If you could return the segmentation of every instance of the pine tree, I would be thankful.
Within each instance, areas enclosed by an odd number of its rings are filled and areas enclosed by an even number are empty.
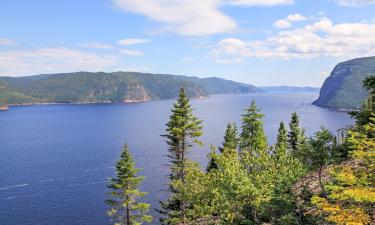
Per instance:
[[[217,161],[218,153],[217,155],[216,150],[214,146],[211,146],[211,151],[208,155],[208,162],[206,170],[208,174],[210,172],[213,170],[218,168]]]
[[[298,157],[296,158],[302,159],[304,156],[303,149],[306,139],[304,135],[304,129],[300,127],[298,114],[295,111],[293,114],[292,112],[291,120],[289,124],[288,141],[289,148],[293,156]]]
[[[239,142],[238,138],[237,127],[235,123],[228,123],[227,126],[225,133],[224,140],[223,144],[222,142],[222,147],[219,148],[219,149],[221,153],[226,149],[237,150]]]
[[[181,198],[176,184],[179,183],[185,184],[186,167],[190,165],[187,158],[187,155],[189,148],[193,147],[194,142],[200,144],[198,139],[202,134],[201,120],[200,120],[193,115],[193,110],[183,88],[180,89],[179,98],[173,107],[169,122],[167,124],[167,134],[161,136],[165,137],[168,145],[171,172],[169,178],[170,178],[169,189],[171,195],[168,201],[160,203],[164,211],[162,212],[168,215],[163,221],[167,223],[177,223],[179,222],[184,223],[185,219],[185,201]]]
[[[287,131],[285,127],[284,122],[280,122],[279,128],[278,130],[277,141],[275,145],[275,153],[276,155],[281,154],[285,154],[286,151],[288,147],[288,140]]]
[[[246,109],[244,114],[242,116],[242,131],[240,137],[240,147],[241,151],[245,151],[245,150],[257,152],[261,151],[265,151],[267,148],[267,139],[263,127],[263,120],[264,114],[260,114],[260,109],[258,109],[254,100],[252,100],[250,106]]]
[[[108,215],[112,217],[116,225],[139,225],[145,222],[152,222],[152,216],[147,215],[150,205],[142,202],[138,202],[138,198],[143,197],[146,193],[138,190],[138,185],[142,182],[144,178],[136,175],[139,169],[135,168],[135,164],[130,153],[127,145],[124,145],[120,160],[116,163],[116,177],[109,180],[108,188],[112,191],[109,193],[113,198],[106,200],[107,204],[111,206],[111,208],[108,212]]]

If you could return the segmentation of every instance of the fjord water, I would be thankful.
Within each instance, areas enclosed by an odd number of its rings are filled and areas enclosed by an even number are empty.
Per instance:
[[[166,197],[164,190],[168,172],[166,165],[167,148],[160,134],[163,134],[173,100],[161,100],[142,103],[130,104],[64,105],[49,105],[14,107],[0,115],[0,224],[12,225],[34,224],[43,225],[84,225],[109,224],[109,219],[105,213],[107,208],[104,202],[106,195],[106,179],[113,175],[115,163],[119,157],[122,145],[127,142],[138,166],[144,169],[139,173],[146,177],[141,189],[150,193],[144,199],[154,207],[158,207],[158,201]],[[265,128],[270,144],[274,142],[280,120],[288,123],[291,112],[296,111],[300,114],[302,124],[306,131],[309,136],[323,125],[333,131],[351,124],[353,120],[345,113],[331,111],[309,104],[317,98],[317,93],[258,93],[246,95],[218,95],[205,99],[193,99],[192,104],[198,117],[202,119],[205,133],[202,139],[205,143],[205,147],[193,149],[190,156],[195,160],[205,165],[210,144],[220,145],[227,121],[233,121],[239,123],[241,114],[252,98],[256,100],[265,115]]]

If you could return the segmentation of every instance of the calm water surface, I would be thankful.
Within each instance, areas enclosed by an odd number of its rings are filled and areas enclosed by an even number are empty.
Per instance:
[[[9,225],[83,225],[110,224],[105,212],[107,208],[104,202],[106,195],[106,180],[114,173],[114,164],[118,160],[123,143],[127,141],[138,165],[144,169],[140,173],[146,177],[141,189],[150,193],[146,198],[154,207],[158,207],[158,201],[165,198],[166,194],[163,190],[167,179],[166,157],[167,149],[163,139],[158,135],[163,134],[173,101],[167,100],[135,104],[71,105],[53,105],[14,107],[8,111],[0,113],[0,224]],[[344,113],[329,111],[309,104],[318,96],[314,93],[261,93],[249,95],[219,95],[204,99],[192,99],[192,104],[198,117],[204,120],[204,139],[205,147],[193,150],[190,155],[195,160],[205,165],[210,144],[218,145],[222,140],[226,123],[230,121],[239,122],[241,113],[253,97],[266,115],[265,120],[265,128],[270,144],[274,142],[278,125],[281,120],[288,122],[291,113],[296,110],[301,116],[302,123],[309,136],[323,124],[333,131],[352,123],[350,117]]]

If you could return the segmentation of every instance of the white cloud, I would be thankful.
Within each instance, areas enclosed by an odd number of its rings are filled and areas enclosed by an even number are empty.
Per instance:
[[[8,46],[13,46],[17,44],[13,41],[9,39],[1,38],[0,39],[0,47],[1,45]]]
[[[118,44],[126,46],[133,45],[143,44],[151,42],[151,40],[147,39],[131,38],[127,39],[123,39],[118,41]]]
[[[237,29],[237,25],[236,21],[222,12],[219,7],[224,5],[241,6],[272,6],[284,4],[292,4],[294,0],[177,0],[114,0],[116,5],[125,11],[145,16],[152,20],[164,24],[159,30],[166,32],[172,32],[180,35],[195,36],[202,36],[223,33],[230,33]]]
[[[274,23],[274,27],[275,26],[280,29],[285,29],[293,26],[292,25],[292,24],[286,20],[282,20],[284,19],[280,20],[279,20]]]
[[[103,49],[112,49],[113,47],[113,46],[106,44],[98,42],[89,42],[91,43],[85,43],[80,45],[83,47],[88,48]]]
[[[306,17],[301,15],[302,14],[291,14],[287,16],[285,20],[286,20],[290,22],[304,21],[308,19]]]
[[[285,59],[298,58],[313,58],[325,56],[332,57],[342,57],[346,56],[350,57],[375,55],[375,22],[369,23],[349,23],[333,24],[328,18],[323,18],[318,21],[301,28],[282,31],[263,40],[251,41],[246,42],[238,39],[225,39],[221,41],[210,51],[209,55],[216,60],[226,60],[251,57],[268,58],[281,58]]]
[[[300,14],[290,14],[284,19],[278,20],[274,23],[274,27],[275,26],[280,29],[284,29],[292,27],[292,23],[295,22],[304,21],[308,19]]]
[[[143,52],[137,50],[129,49],[123,49],[119,51],[121,52],[121,53],[128,56],[142,56],[143,54]]]
[[[247,43],[239,39],[233,38],[227,38],[222,40],[216,44],[216,48],[212,51],[210,52],[211,56],[213,56],[217,57],[225,54],[226,55],[233,55],[250,56],[250,51],[248,48]]]
[[[375,0],[334,0],[340,5],[345,6],[349,6],[354,7],[364,5],[371,4],[375,4]]]
[[[43,48],[39,49],[20,51],[10,51],[0,52],[0,76],[17,76],[38,74],[45,73],[55,73],[79,71],[103,71],[110,68],[117,63],[118,58],[111,56],[94,54],[87,52],[64,48]]]

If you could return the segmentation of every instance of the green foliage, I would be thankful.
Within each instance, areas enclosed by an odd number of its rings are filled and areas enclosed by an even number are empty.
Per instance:
[[[220,152],[222,152],[226,149],[228,149],[237,150],[239,145],[239,138],[238,136],[237,127],[235,123],[228,123],[227,126],[225,133],[224,140],[223,144],[222,142],[222,147],[219,148]]]
[[[146,194],[146,192],[142,192],[138,190],[139,184],[143,181],[144,177],[140,177],[136,175],[139,170],[135,168],[135,164],[130,153],[127,145],[125,145],[122,152],[120,160],[116,163],[116,177],[109,180],[108,188],[112,189],[111,190],[110,194],[112,198],[105,201],[112,208],[108,211],[108,215],[112,217],[115,224],[120,225],[139,225],[145,222],[151,222],[153,218],[149,215],[147,215],[150,205],[142,202],[138,202],[138,199]]]
[[[193,115],[193,109],[191,108],[189,100],[186,95],[184,89],[180,89],[179,97],[172,110],[172,114],[167,125],[167,134],[161,136],[164,136],[169,147],[170,168],[171,172],[169,177],[170,179],[169,188],[171,195],[169,199],[161,205],[164,210],[163,212],[168,217],[163,221],[170,224],[174,224],[178,222],[184,222],[186,217],[186,206],[185,199],[181,197],[181,192],[179,184],[185,185],[186,184],[185,180],[186,172],[191,164],[187,158],[188,151],[195,143],[202,144],[198,139],[203,133],[202,132],[201,121]]]
[[[363,82],[363,85],[368,92],[369,92],[369,96],[367,98],[364,102],[361,109],[357,111],[354,111],[350,112],[351,116],[356,119],[356,124],[359,126],[356,128],[360,128],[369,123],[369,118],[371,117],[371,113],[375,112],[375,76],[369,76],[371,77],[367,77]]]
[[[305,157],[306,153],[306,138],[304,134],[304,130],[301,126],[300,128],[299,118],[298,114],[296,112],[292,113],[291,119],[289,123],[289,129],[290,129],[288,133],[288,146],[292,154],[292,155],[301,160]]]
[[[333,161],[334,152],[337,145],[336,141],[335,136],[332,135],[330,131],[323,127],[322,126],[320,131],[316,132],[313,138],[310,138],[310,142],[311,148],[309,154],[308,153],[310,160],[312,169],[318,169],[318,178],[320,187],[322,192],[322,196],[327,196],[326,191],[322,181],[322,173],[323,167],[327,165],[328,163]]]
[[[350,131],[348,141],[350,145],[352,161],[334,167],[330,170],[333,177],[332,181],[328,183],[328,193],[327,198],[323,198],[315,196],[311,199],[316,208],[316,214],[322,216],[328,221],[338,225],[351,224],[372,224],[375,219],[375,215],[374,211],[375,205],[375,113],[369,118],[369,123],[365,125],[361,131],[354,130]]]
[[[278,131],[277,140],[275,146],[275,154],[276,156],[281,154],[285,154],[288,148],[288,136],[287,131],[285,127],[284,122],[280,122],[279,128]]]
[[[260,114],[260,109],[258,109],[254,100],[252,100],[250,106],[246,109],[244,114],[242,116],[242,127],[241,125],[242,130],[240,138],[240,147],[241,151],[246,151],[261,152],[266,150],[267,146],[267,139],[264,132],[263,125],[263,120],[264,114]]]
[[[287,132],[281,123],[276,152],[269,151],[266,144],[256,145],[250,145],[255,147],[237,152],[236,133],[235,124],[228,124],[220,154],[212,147],[207,168],[207,173],[202,172],[196,164],[192,164],[186,170],[185,182],[178,180],[173,183],[181,199],[184,199],[186,206],[185,223],[190,224],[260,224],[266,222],[271,222],[275,224],[292,224],[292,221],[297,221],[294,211],[294,199],[291,193],[291,187],[305,172],[303,165],[287,152]],[[253,101],[249,115],[245,115],[246,119],[252,118],[244,128],[255,127],[251,133],[265,142],[262,123],[258,123],[262,118]],[[254,139],[250,139],[255,143],[261,143]],[[180,222],[179,219],[173,222]]]

